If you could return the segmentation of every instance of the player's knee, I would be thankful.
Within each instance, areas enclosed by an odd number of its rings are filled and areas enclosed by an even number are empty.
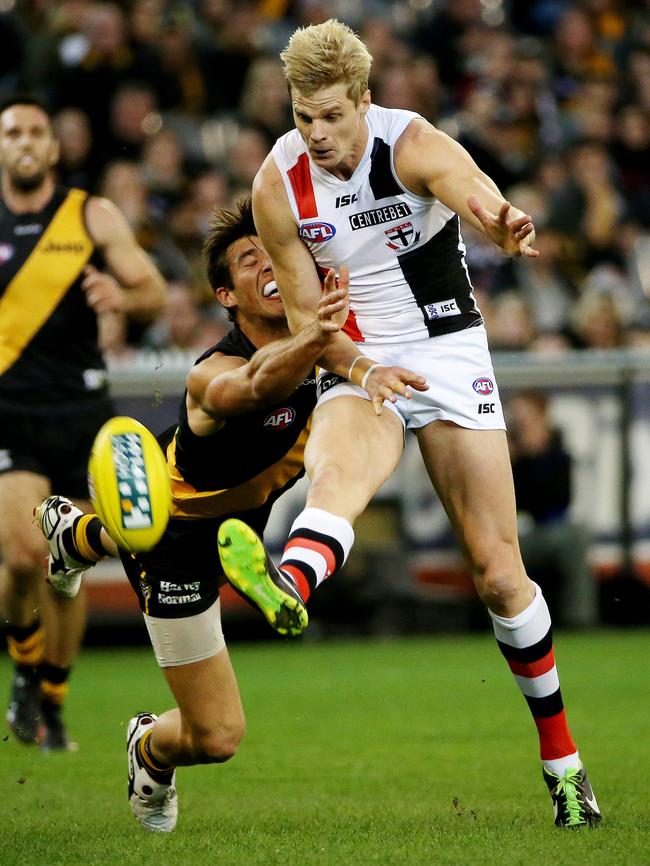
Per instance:
[[[13,544],[3,551],[3,559],[10,583],[16,592],[29,591],[33,586],[34,582],[41,578],[43,571],[43,566],[45,553],[41,546],[26,542]]]
[[[317,499],[327,497],[340,491],[344,484],[349,482],[340,467],[334,464],[328,464],[323,466],[319,466],[317,471],[313,475],[310,480],[310,498]]]
[[[475,579],[478,593],[482,600],[490,609],[508,607],[521,593],[523,583],[528,581],[519,558],[513,549],[506,548],[488,559],[482,567],[476,568]]]
[[[206,731],[194,738],[194,752],[198,763],[224,763],[235,755],[244,733],[244,725],[243,721],[222,725],[217,728]]]

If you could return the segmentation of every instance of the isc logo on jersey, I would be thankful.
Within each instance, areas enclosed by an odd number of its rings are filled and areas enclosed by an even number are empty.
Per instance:
[[[443,317],[459,315],[462,314],[455,299],[450,299],[436,303],[425,304],[424,309],[427,315],[430,320],[435,320]]]
[[[331,239],[336,233],[336,229],[334,225],[326,222],[311,222],[300,225],[299,233],[302,240],[309,243],[322,243]]]
[[[89,489],[94,508],[100,520],[115,542],[121,547],[131,552],[142,552],[152,549],[162,537],[169,519],[171,499],[170,483],[165,456],[152,433],[133,418],[122,416],[113,418],[104,424],[95,438],[88,466]]]
[[[273,411],[263,420],[263,426],[267,429],[276,431],[285,429],[292,424],[295,419],[296,414],[292,407],[285,407]]]

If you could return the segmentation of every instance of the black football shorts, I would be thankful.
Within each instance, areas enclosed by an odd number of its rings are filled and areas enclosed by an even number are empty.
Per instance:
[[[88,499],[87,472],[88,457],[96,434],[105,421],[115,413],[109,400],[92,401],[83,411],[56,415],[13,413],[0,409],[0,474],[15,471],[26,471],[47,477],[51,483],[52,491],[60,495],[78,499]]]

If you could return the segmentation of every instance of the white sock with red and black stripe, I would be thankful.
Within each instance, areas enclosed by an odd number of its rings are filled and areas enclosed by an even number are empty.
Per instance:
[[[343,567],[354,541],[354,530],[347,519],[330,513],[321,509],[308,507],[294,521],[280,564],[281,570],[292,578],[304,602],[307,601],[312,591],[335,571]]]
[[[497,642],[529,706],[539,734],[541,759],[547,770],[560,777],[568,769],[580,766],[577,748],[568,728],[554,656],[551,618],[540,587],[536,585],[536,595],[530,605],[515,618],[505,618],[490,612]]]

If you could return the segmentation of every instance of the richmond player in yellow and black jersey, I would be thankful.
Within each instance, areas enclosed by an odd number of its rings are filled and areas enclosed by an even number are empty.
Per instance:
[[[147,830],[171,831],[176,823],[175,766],[225,761],[233,755],[243,733],[244,721],[237,685],[221,630],[219,587],[223,580],[217,545],[218,527],[225,518],[239,516],[262,533],[274,501],[303,474],[303,454],[312,411],[316,402],[315,362],[347,318],[347,272],[341,272],[339,289],[332,270],[328,274],[317,320],[291,337],[267,254],[256,235],[249,201],[240,203],[236,212],[218,210],[206,246],[208,275],[218,301],[229,310],[234,329],[219,343],[201,356],[189,374],[178,425],[159,438],[166,451],[172,486],[172,516],[160,544],[147,554],[121,554],[128,576],[138,596],[156,657],[178,705],[158,718],[150,713],[138,713],[128,724],[129,796],[132,813]],[[95,516],[85,515],[62,497],[52,496],[37,509],[41,527],[55,526],[50,542],[52,568],[62,553],[56,578],[75,580],[79,573],[107,554],[118,555],[117,548]]]
[[[165,286],[160,274],[136,241],[122,214],[107,200],[57,186],[54,173],[60,150],[47,111],[38,101],[18,97],[0,105],[0,550],[3,561],[0,600],[10,653],[15,665],[7,722],[23,742],[40,742],[45,749],[68,748],[60,712],[70,666],[80,643],[84,627],[83,598],[68,602],[50,599],[43,581],[42,561],[48,549],[33,522],[32,511],[53,488],[81,501],[87,501],[86,470],[89,451],[98,428],[113,412],[108,393],[106,370],[98,342],[98,316],[117,312],[143,320],[151,319],[165,304]]]
[[[172,508],[170,521],[163,537],[153,551],[136,555],[121,553],[125,569],[146,614],[164,617],[184,617],[206,609],[218,596],[218,582],[215,578],[220,568],[217,538],[219,526],[225,517],[240,516],[262,535],[274,502],[304,474],[304,450],[316,397],[315,372],[308,370],[293,391],[274,400],[263,399],[242,414],[228,416],[209,433],[197,432],[193,416],[204,412],[188,409],[192,391],[181,405],[179,424],[161,435],[158,440],[166,452],[172,487]],[[216,370],[222,365],[242,361],[250,363],[257,349],[236,324],[226,337],[198,359],[197,364]],[[275,290],[268,303],[282,307]],[[283,365],[288,361],[278,351],[276,364]],[[290,377],[296,377],[292,367]]]

